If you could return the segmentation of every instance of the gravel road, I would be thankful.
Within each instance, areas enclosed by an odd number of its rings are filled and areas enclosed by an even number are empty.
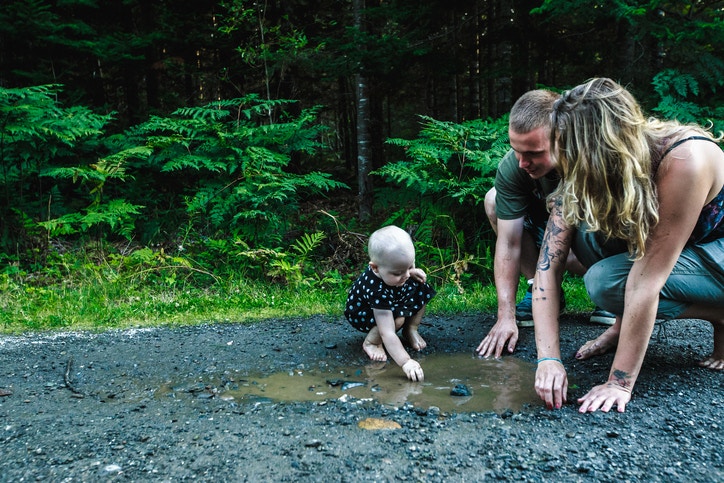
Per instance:
[[[305,390],[278,400],[272,396],[239,397],[241,389],[254,386],[256,377],[324,368],[366,366],[360,336],[341,318],[270,320],[247,325],[228,323],[197,326],[84,333],[50,333],[0,337],[0,364],[4,373],[0,382],[0,482],[43,481],[64,482],[99,481],[412,481],[437,482],[476,481],[717,482],[724,482],[724,373],[697,368],[696,362],[711,351],[712,337],[710,324],[697,320],[677,321],[656,327],[633,398],[625,413],[578,414],[574,402],[555,412],[533,398],[516,408],[476,411],[448,409],[402,401],[392,404],[338,390],[315,400],[306,400]],[[492,316],[428,317],[421,331],[429,346],[419,357],[471,352],[493,323]],[[572,359],[577,347],[603,330],[574,315],[565,317],[561,333],[564,362],[575,384],[568,397],[571,402],[605,378],[613,355],[581,362]],[[522,329],[516,360],[531,368],[536,356],[532,329]]]

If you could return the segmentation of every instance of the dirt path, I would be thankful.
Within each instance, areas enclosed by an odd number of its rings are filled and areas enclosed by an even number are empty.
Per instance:
[[[698,368],[695,362],[711,351],[711,327],[702,321],[677,321],[655,331],[632,403],[625,413],[579,415],[573,403],[558,411],[548,411],[536,401],[514,411],[451,412],[402,404],[397,407],[348,397],[306,402],[279,402],[263,398],[241,401],[225,396],[251,373],[267,374],[307,367],[366,364],[360,346],[361,338],[341,319],[310,318],[259,323],[247,326],[228,324],[184,328],[0,337],[0,395],[0,468],[0,481],[333,481],[480,481],[486,478],[513,481],[666,481],[707,482],[724,481],[724,374]],[[492,323],[492,318],[467,316],[451,318],[431,317],[421,331],[430,345],[425,354],[471,352]],[[568,398],[574,400],[593,384],[605,380],[612,356],[576,363],[571,356],[580,344],[602,330],[572,317],[562,328],[562,345],[567,370],[577,383]],[[532,329],[524,329],[516,356],[529,363],[536,359]],[[372,421],[393,429],[362,429]]]

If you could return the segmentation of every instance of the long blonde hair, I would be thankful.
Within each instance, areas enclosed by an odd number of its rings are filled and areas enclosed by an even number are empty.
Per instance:
[[[595,78],[564,93],[553,109],[551,138],[552,154],[562,175],[562,181],[553,195],[561,204],[564,221],[570,226],[579,226],[581,222],[586,223],[591,231],[601,232],[605,237],[621,239],[627,243],[629,253],[635,260],[644,256],[646,249],[646,242],[652,229],[659,222],[658,199],[654,179],[655,163],[661,162],[662,151],[671,140],[684,129],[695,129],[673,121],[646,119],[639,105],[629,92],[611,79]],[[710,134],[700,128],[694,128],[705,134]]]

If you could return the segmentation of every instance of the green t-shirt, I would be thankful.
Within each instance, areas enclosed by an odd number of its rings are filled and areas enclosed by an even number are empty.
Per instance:
[[[546,203],[546,197],[554,191],[558,185],[560,178],[557,172],[553,169],[548,175],[536,180],[532,179],[523,169],[519,168],[517,159],[512,149],[503,158],[498,167],[495,180],[496,196],[496,214],[499,219],[510,220],[528,216],[535,225],[545,227],[549,215]]]

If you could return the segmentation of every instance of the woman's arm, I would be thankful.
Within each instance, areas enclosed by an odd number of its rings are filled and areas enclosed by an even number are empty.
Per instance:
[[[566,226],[563,220],[559,201],[555,200],[551,208],[551,212],[544,236],[537,265],[535,279],[533,286],[533,312],[538,360],[535,385],[537,394],[544,400],[548,408],[560,408],[567,399],[567,375],[560,358],[559,321],[561,291],[560,286],[574,232],[573,228]]]

